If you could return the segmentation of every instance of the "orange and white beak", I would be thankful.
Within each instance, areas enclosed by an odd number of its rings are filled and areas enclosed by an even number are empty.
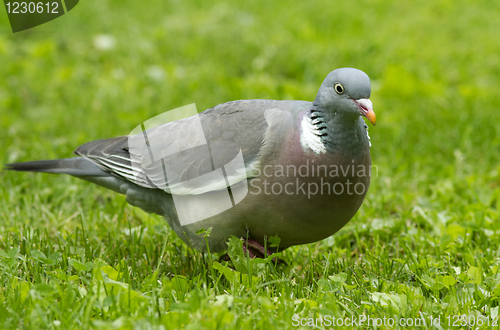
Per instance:
[[[374,126],[376,123],[376,117],[373,108],[372,102],[368,99],[360,99],[356,100],[353,100],[357,106],[362,116],[366,117]]]

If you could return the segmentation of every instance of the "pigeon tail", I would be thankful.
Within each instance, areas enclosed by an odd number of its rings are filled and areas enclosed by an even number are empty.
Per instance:
[[[95,164],[85,158],[77,157],[72,158],[49,160],[34,161],[8,164],[7,163],[5,169],[14,171],[33,172],[40,172],[58,174],[67,174],[78,177],[85,176],[109,176],[110,174],[102,170]]]

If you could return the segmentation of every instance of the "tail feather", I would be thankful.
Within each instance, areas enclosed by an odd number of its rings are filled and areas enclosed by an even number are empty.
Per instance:
[[[110,174],[102,170],[95,164],[87,159],[79,157],[72,158],[49,160],[34,161],[8,164],[7,163],[5,169],[16,171],[40,172],[59,174],[68,174],[74,176],[109,176]]]

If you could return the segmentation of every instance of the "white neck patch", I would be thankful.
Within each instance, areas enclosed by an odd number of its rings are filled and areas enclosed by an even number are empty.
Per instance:
[[[369,133],[368,130],[368,126],[365,122],[364,126],[366,131],[367,139],[368,137],[369,147],[373,146],[371,144]]]
[[[300,142],[303,149],[309,149],[318,155],[326,152],[326,148],[321,140],[320,133],[316,126],[312,122],[310,118],[306,115],[304,115],[301,124]]]

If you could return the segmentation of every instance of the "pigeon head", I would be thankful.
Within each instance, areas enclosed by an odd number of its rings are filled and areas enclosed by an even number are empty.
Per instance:
[[[355,117],[360,115],[366,117],[375,126],[376,118],[373,109],[372,103],[369,99],[371,92],[370,78],[362,71],[352,68],[340,68],[329,73],[323,82],[319,90],[316,98],[314,104],[325,111],[330,112],[344,116],[350,116]]]

